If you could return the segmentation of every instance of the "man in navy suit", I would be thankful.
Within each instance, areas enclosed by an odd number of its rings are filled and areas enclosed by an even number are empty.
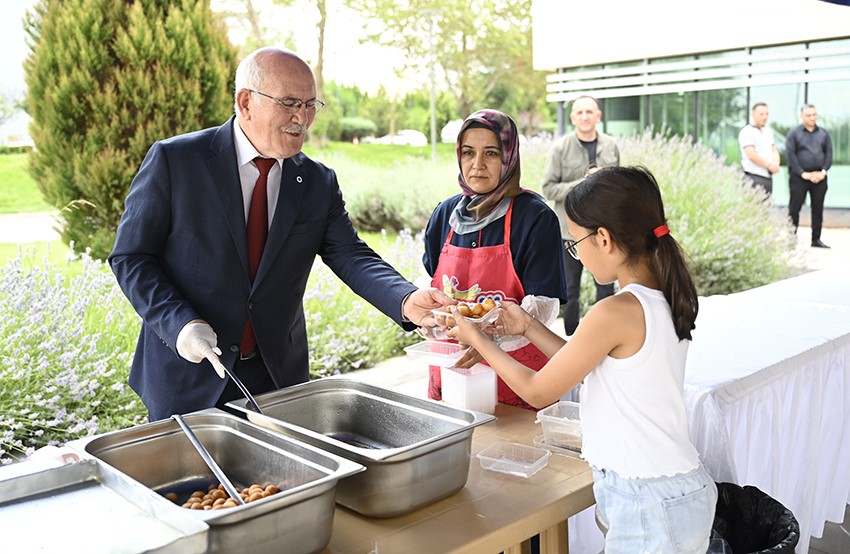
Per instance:
[[[305,135],[322,104],[316,97],[315,79],[308,65],[294,53],[267,47],[253,52],[238,65],[235,82],[235,116],[224,125],[159,141],[152,146],[131,185],[109,262],[121,288],[144,321],[128,381],[147,407],[151,421],[223,404],[243,396],[215,365],[221,363],[237,373],[253,395],[308,381],[308,345],[302,301],[310,271],[317,254],[350,288],[406,329],[435,324],[430,310],[452,302],[437,289],[417,289],[360,240],[348,216],[334,171],[301,153]],[[260,174],[259,166],[269,167],[267,183],[268,236],[253,281],[250,276],[246,224],[254,186]],[[257,345],[245,351],[244,334],[249,323]]]

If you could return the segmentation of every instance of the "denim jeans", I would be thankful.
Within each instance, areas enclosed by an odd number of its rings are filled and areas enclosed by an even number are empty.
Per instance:
[[[708,547],[717,500],[717,490],[714,482],[701,465],[690,472],[673,476],[641,479],[625,479],[610,470],[593,468],[594,484],[593,488],[600,514],[608,529],[605,539],[605,554],[632,554],[705,553]]]

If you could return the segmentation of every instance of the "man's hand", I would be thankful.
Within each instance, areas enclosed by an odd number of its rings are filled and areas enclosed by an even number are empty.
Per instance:
[[[801,178],[810,182],[814,184],[818,184],[820,182],[825,178],[825,174],[821,171],[814,171],[810,172],[801,172]]]
[[[451,305],[456,304],[456,301],[452,299],[438,289],[431,287],[416,290],[407,297],[402,307],[402,312],[406,318],[415,324],[421,327],[434,327],[436,323],[432,310]]]
[[[222,353],[217,346],[217,336],[209,324],[202,320],[193,320],[186,324],[181,330],[177,337],[176,346],[178,354],[185,359],[193,363],[198,363],[207,358],[220,378],[225,378],[225,370],[218,357]]]

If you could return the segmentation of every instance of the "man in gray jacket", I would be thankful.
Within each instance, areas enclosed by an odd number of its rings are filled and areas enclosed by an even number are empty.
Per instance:
[[[575,131],[558,140],[551,149],[542,187],[542,192],[552,206],[559,218],[562,239],[566,242],[574,239],[569,235],[563,202],[568,192],[588,175],[602,167],[619,165],[619,150],[613,138],[603,133],[597,131],[596,127],[602,116],[597,100],[589,96],[580,96],[573,101],[570,119]],[[579,323],[580,289],[583,266],[581,262],[570,255],[564,255],[566,275],[567,302],[561,309],[567,336],[572,335]],[[596,284],[596,301],[614,294],[614,284],[604,285]]]

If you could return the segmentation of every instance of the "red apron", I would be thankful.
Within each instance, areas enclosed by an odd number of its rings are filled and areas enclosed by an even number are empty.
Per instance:
[[[525,295],[523,287],[515,271],[510,248],[511,219],[513,204],[513,198],[504,219],[504,244],[470,249],[451,245],[454,230],[450,229],[442,249],[439,260],[431,285],[442,290],[449,296],[457,300],[468,302],[481,302],[487,298],[495,300],[519,303]],[[508,353],[511,357],[536,371],[542,368],[548,360],[540,350],[531,343],[522,348]],[[532,410],[537,410],[518,397],[499,377],[498,382],[498,401]],[[440,367],[430,366],[428,398],[441,400],[441,388]]]

